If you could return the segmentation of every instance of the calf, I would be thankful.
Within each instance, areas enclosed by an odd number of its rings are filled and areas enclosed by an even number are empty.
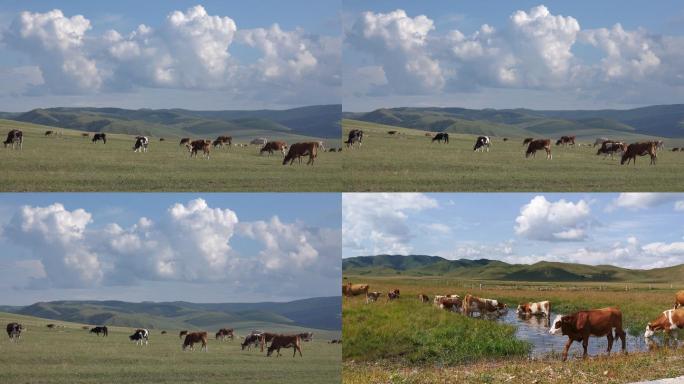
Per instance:
[[[380,292],[368,292],[366,295],[366,301],[367,305],[368,303],[377,301],[380,296],[381,298],[382,293]]]
[[[547,156],[547,160],[551,160],[552,156],[550,146],[550,139],[538,139],[530,141],[526,153],[526,158],[528,158],[531,154],[534,158],[536,155],[536,151],[543,149],[546,151]]]
[[[260,151],[260,155],[264,153],[264,152],[268,152],[270,156],[271,155],[272,155],[274,151],[279,151],[284,156],[285,156],[287,148],[287,143],[282,141],[273,141],[267,143],[262,147]]]
[[[490,138],[487,136],[479,136],[477,139],[473,148],[474,151],[483,151],[486,149],[487,152],[489,152],[490,144]]]
[[[678,291],[675,296],[675,302],[674,309],[676,309],[684,306],[684,290],[680,290],[682,291]]]
[[[661,313],[659,317],[647,324],[644,336],[647,339],[653,336],[656,331],[663,331],[669,335],[671,331],[684,328],[684,308],[679,309],[669,309]],[[675,337],[676,339],[676,332]]]
[[[621,159],[621,164],[624,165],[626,161],[628,165],[632,160],[635,166],[636,164],[636,157],[641,156],[650,155],[651,160],[650,164],[655,166],[657,159],[657,142],[651,142],[633,143],[628,146]]]
[[[286,165],[289,160],[291,166],[293,164],[295,159],[300,159],[301,163],[301,157],[308,155],[309,159],[306,165],[313,165],[315,159],[317,155],[319,144],[318,142],[308,142],[304,143],[296,143],[289,147],[288,154],[284,157],[282,165]]]
[[[442,132],[441,133],[437,133],[432,139],[431,142],[432,142],[436,141],[440,143],[445,142],[443,143],[448,144],[449,142],[449,137],[448,133]]]
[[[207,332],[194,332],[190,333],[187,333],[184,340],[182,348],[183,352],[189,347],[190,350],[194,350],[194,344],[201,342],[202,344],[201,351],[207,351],[207,338],[208,340]]]
[[[301,345],[301,338],[297,335],[275,335],[272,340],[271,345],[268,347],[267,356],[271,356],[271,355],[274,350],[277,351],[277,356],[281,356],[280,351],[281,348],[294,348],[293,357],[296,357],[297,350],[302,358]]]
[[[98,326],[91,329],[90,328],[90,333],[95,333],[98,337],[102,333],[103,338],[104,337],[108,336],[108,328],[105,326]]]
[[[149,141],[148,137],[144,136],[136,136],[136,140],[133,147],[134,152],[147,152],[148,148]]]
[[[136,345],[148,345],[149,335],[149,331],[146,329],[137,329],[134,333],[134,334],[129,336],[130,341],[135,341]]]
[[[97,133],[93,135],[92,143],[96,143],[98,141],[102,141],[104,145],[105,143],[106,145],[106,134],[104,133]]]
[[[23,327],[20,323],[12,322],[8,324],[7,323],[6,330],[9,338],[11,342],[15,342],[19,341]]]
[[[13,129],[8,132],[6,139],[3,144],[6,149],[9,145],[13,149],[19,149],[19,150],[23,149],[23,133],[21,130]]]
[[[561,334],[569,337],[563,352],[563,361],[567,360],[568,351],[571,345],[575,341],[581,341],[583,348],[583,358],[587,358],[587,349],[590,336],[600,337],[607,336],[608,344],[607,352],[610,354],[615,336],[621,340],[622,344],[622,351],[626,353],[626,334],[622,327],[622,314],[619,309],[610,307],[600,309],[581,311],[566,316],[558,315],[553,322],[549,333],[553,335]]]

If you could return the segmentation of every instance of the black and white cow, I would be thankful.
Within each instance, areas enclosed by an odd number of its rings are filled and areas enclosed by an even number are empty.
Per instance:
[[[439,132],[441,133],[437,133],[432,139],[431,142],[435,142],[436,141],[440,143],[445,142],[443,143],[448,144],[449,142],[449,137],[448,133],[443,132]]]
[[[104,133],[97,133],[93,136],[92,143],[96,143],[96,142],[101,140],[104,143],[102,144],[106,144],[106,134]]]
[[[13,149],[23,149],[23,132],[19,130],[14,129],[9,131],[6,139],[3,143],[5,148],[9,146]]]
[[[241,345],[242,350],[246,350],[244,349],[250,350],[252,346],[256,348],[259,346],[259,342],[261,335],[261,333],[257,333],[253,332],[245,337]]]
[[[7,324],[6,330],[9,338],[11,342],[18,342],[21,335],[22,330],[24,329],[22,325],[18,323],[14,322]]]
[[[356,129],[352,129],[348,134],[348,140],[344,142],[347,146],[348,148],[353,149],[356,144],[358,144],[358,147],[361,147],[363,139],[364,133],[362,130]]]
[[[136,140],[134,145],[133,148],[134,152],[147,152],[149,141],[148,137],[144,136],[136,136]]]
[[[490,138],[487,136],[479,136],[477,139],[473,149],[475,151],[482,151],[487,150],[485,151],[489,152],[490,143]]]
[[[133,335],[129,336],[130,341],[135,341],[136,345],[141,345],[142,347],[143,343],[148,346],[149,334],[149,333],[147,329],[137,329],[134,333]]]

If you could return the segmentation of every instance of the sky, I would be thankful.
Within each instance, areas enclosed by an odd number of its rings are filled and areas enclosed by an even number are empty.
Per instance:
[[[341,104],[341,45],[340,2],[332,0],[311,1],[299,0],[285,2],[274,0],[251,2],[154,0],[148,1],[29,1],[5,0],[0,10],[0,111],[24,111],[40,107],[104,106],[130,108],[247,109],[271,108],[278,109],[315,104]]]
[[[344,33],[343,52],[343,107],[345,111],[367,111],[384,107],[417,106],[453,106],[471,108],[587,109],[608,108],[623,109],[646,105],[684,103],[684,2],[672,0],[659,1],[657,5],[643,0],[625,2],[616,0],[597,1],[442,1],[430,0],[418,2],[405,0],[378,1],[344,0],[342,19]]]
[[[450,193],[423,194],[419,193],[386,194],[343,194],[342,255],[346,257],[386,254],[415,254],[439,256],[449,259],[494,259],[510,263],[529,264],[541,261],[555,261],[595,265],[608,264],[626,268],[648,269],[684,264],[684,194],[654,193],[591,194],[539,193],[456,194]]]
[[[1,305],[25,305],[40,301],[61,300],[89,300],[231,302],[286,301],[303,298],[338,295],[341,270],[340,244],[341,206],[339,194],[315,194],[259,193],[255,194],[97,193],[0,194],[0,288],[4,293]]]

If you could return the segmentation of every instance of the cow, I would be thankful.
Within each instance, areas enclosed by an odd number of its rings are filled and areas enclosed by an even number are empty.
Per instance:
[[[293,357],[296,357],[297,350],[302,358],[301,345],[301,338],[297,335],[275,335],[272,340],[271,344],[268,348],[267,352],[267,356],[271,356],[272,352],[275,351],[277,352],[277,356],[281,356],[280,351],[281,348],[294,348]]]
[[[96,142],[101,140],[104,143],[102,144],[106,144],[106,134],[104,133],[97,133],[93,135],[92,143],[96,143]]]
[[[499,315],[507,313],[508,308],[506,304],[497,300],[476,297],[469,294],[465,296],[463,303],[463,313],[467,316],[472,315],[472,313],[476,312],[480,313],[480,317],[490,314]]]
[[[423,303],[429,303],[430,299],[429,296],[428,296],[424,294],[419,294],[418,296],[419,300]]]
[[[165,141],[165,138],[161,137],[160,139],[159,137],[159,142],[161,142]]]
[[[608,140],[603,142],[597,152],[597,156],[602,154],[604,156],[604,160],[609,154],[612,159],[614,154],[619,153],[624,153],[628,147],[625,143]]]
[[[438,304],[438,308],[449,311],[458,312],[462,311],[463,307],[463,300],[459,297],[443,297],[439,299]]]
[[[459,295],[455,294],[450,294],[446,295],[435,295],[434,299],[433,300],[433,305],[439,307],[442,300],[447,299],[461,299],[461,297]]]
[[[166,330],[162,330],[161,333],[163,335],[167,334],[167,331]]]
[[[570,145],[575,145],[575,136],[562,136],[561,138],[556,141],[556,146],[561,145],[565,146]]]
[[[306,332],[297,334],[300,338],[301,340],[305,342],[309,342],[313,340],[313,332]]]
[[[296,143],[290,146],[286,156],[284,158],[282,164],[286,165],[289,160],[291,166],[293,164],[295,159],[299,159],[303,156],[309,155],[309,159],[307,165],[314,165],[314,160],[317,156],[319,144],[318,142],[306,142],[304,143]]]
[[[668,336],[673,331],[684,328],[684,308],[679,309],[669,309],[662,312],[658,318],[648,323],[644,334],[644,338],[649,339],[658,331],[664,331]],[[675,332],[675,340],[677,336]]]
[[[670,151],[675,152],[676,152],[680,151],[680,148],[679,147],[675,147]]]
[[[365,133],[361,130],[357,129],[352,129],[348,134],[348,140],[344,142],[347,146],[347,148],[353,149],[354,145],[358,143],[358,146],[361,147],[364,134]]]
[[[20,338],[22,332],[24,328],[23,327],[20,323],[12,322],[8,324],[7,323],[6,330],[9,338],[11,342],[18,342]]]
[[[190,138],[186,137],[180,140],[179,146],[186,146],[190,144],[191,140]]]
[[[678,309],[680,307],[684,307],[684,290],[680,290],[682,291],[678,291],[675,296],[675,300],[674,309]]]
[[[13,129],[8,132],[6,139],[3,144],[6,149],[9,145],[13,149],[19,149],[19,150],[23,149],[23,133],[21,130]]]
[[[88,332],[93,333],[95,333],[98,337],[102,333],[103,338],[104,337],[108,336],[108,328],[105,326],[98,326],[93,328]]]
[[[55,132],[51,130],[47,130],[46,132],[45,130],[44,136],[50,136],[55,134]]]
[[[214,143],[215,148],[216,146],[223,147],[223,145],[227,144],[229,147],[232,146],[232,137],[230,136],[225,136],[221,135],[223,136],[218,136]],[[218,142],[218,146],[217,144]]]
[[[246,348],[249,350],[252,346],[257,347],[258,347],[260,338],[260,334],[251,334],[247,336],[246,336],[241,344],[242,351]]]
[[[645,142],[635,143],[629,145],[626,150],[623,154],[621,160],[621,165],[628,164],[632,161],[636,166],[636,157],[641,156],[650,155],[651,160],[650,165],[655,165],[657,160],[657,143],[653,141],[649,142]]]
[[[522,145],[524,146],[528,144],[533,141],[534,141],[534,138],[525,138],[523,141]]]
[[[263,146],[269,141],[265,138],[261,137],[262,138],[256,138],[250,141],[250,144],[259,146]]]
[[[140,344],[140,346],[144,345],[148,345],[149,335],[149,331],[146,329],[137,329],[134,333],[134,334],[129,336],[130,341],[135,341],[136,345]]]
[[[268,346],[268,343],[272,342],[273,338],[279,334],[277,334],[269,332],[260,332],[259,335],[259,339],[260,351],[263,352],[264,348],[264,346]],[[255,333],[255,331],[252,332]]]
[[[337,339],[333,339],[327,343],[331,344],[341,344],[341,340]]]
[[[215,339],[218,340],[225,341],[226,338],[228,338],[232,341],[234,338],[234,332],[233,328],[221,328],[215,335]]]
[[[520,316],[539,316],[546,317],[549,322],[550,320],[550,301],[541,301],[543,302],[522,303],[517,306],[516,313]]]
[[[388,301],[391,301],[399,298],[400,294],[400,293],[399,289],[394,289],[387,293],[388,299]]]
[[[378,300],[378,298],[382,296],[382,293],[380,292],[367,292],[366,295],[366,303],[369,304],[370,302],[374,302]]]
[[[622,313],[618,308],[609,307],[605,308],[581,311],[568,315],[557,315],[551,326],[549,333],[553,335],[561,334],[569,337],[563,352],[563,361],[567,361],[568,351],[571,345],[575,341],[582,341],[583,351],[583,358],[587,357],[587,351],[589,336],[600,337],[606,336],[608,341],[607,351],[610,355],[615,337],[622,340],[622,351],[626,354],[626,334],[622,327]]]
[[[547,156],[547,160],[551,160],[552,156],[550,146],[550,139],[535,139],[530,142],[526,151],[525,157],[528,158],[531,154],[534,158],[536,155],[536,151],[543,149],[546,151]]]
[[[440,143],[445,142],[443,143],[448,144],[449,142],[449,137],[448,133],[443,132],[439,132],[441,133],[437,133],[432,139],[431,142],[435,142],[436,141]]]
[[[487,136],[479,136],[477,139],[473,148],[473,151],[483,151],[486,149],[487,152],[489,152],[490,144],[490,138]]]
[[[179,335],[179,339],[184,337],[184,336],[188,334],[188,331],[187,330],[183,330],[181,331],[180,331]]]
[[[57,326],[56,325],[51,323],[52,324],[48,324],[45,326],[49,329],[53,329]]]
[[[190,157],[192,158],[193,156],[197,157],[200,150],[203,152],[203,158],[210,159],[211,141],[207,140],[199,139],[201,140],[194,140],[187,146],[190,151]]]
[[[386,132],[390,135],[394,135],[398,133],[396,130],[393,130]]]
[[[362,294],[366,295],[368,293],[369,289],[369,285],[367,284],[354,284],[348,283],[345,285],[343,285],[343,294],[348,297],[355,296]]]
[[[506,142],[509,140],[509,139],[505,137],[504,139],[503,137],[503,141]]]
[[[184,340],[182,348],[183,352],[189,347],[190,350],[194,350],[194,344],[201,342],[202,344],[201,351],[207,351],[207,338],[208,340],[207,332],[194,332],[190,333],[187,333]]]
[[[273,141],[267,143],[262,147],[260,151],[260,155],[264,153],[264,152],[268,152],[270,156],[271,155],[272,155],[274,151],[279,151],[284,156],[285,156],[287,148],[287,143],[282,141]]]
[[[596,147],[597,145],[601,145],[604,143],[602,142],[610,141],[612,141],[605,137],[601,137],[596,139],[593,145],[593,147]]]
[[[134,152],[147,152],[149,141],[148,137],[144,136],[136,136],[136,140],[133,147]]]

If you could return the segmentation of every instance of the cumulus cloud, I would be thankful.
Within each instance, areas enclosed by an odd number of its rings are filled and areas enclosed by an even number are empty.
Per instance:
[[[632,210],[640,210],[671,203],[674,203],[674,210],[684,210],[684,195],[676,193],[620,193],[607,208],[608,212],[614,210],[617,208],[624,208]]]
[[[533,240],[550,241],[582,241],[588,237],[587,229],[590,223],[590,208],[588,202],[581,200],[575,203],[562,199],[556,202],[550,202],[543,196],[537,196],[521,208],[520,215],[516,218],[515,233],[520,236]]]
[[[353,194],[343,194],[342,200],[343,208],[343,246],[352,250],[358,254],[368,254],[372,255],[384,253],[393,254],[407,254],[411,252],[412,248],[410,241],[415,235],[409,220],[409,214],[438,207],[437,201],[427,195],[418,193],[357,193]]]
[[[69,211],[60,204],[43,207],[23,206],[3,229],[3,240],[26,249],[44,270],[44,277],[33,279],[36,286],[63,288],[68,287],[91,287],[128,284],[144,281],[222,282],[257,291],[271,285],[254,283],[264,280],[289,282],[292,289],[295,282],[310,274],[317,275],[307,281],[318,281],[339,274],[340,246],[339,233],[325,228],[308,228],[298,222],[286,223],[275,217],[267,221],[240,222],[235,212],[226,208],[211,207],[202,198],[183,203],[173,204],[157,222],[143,216],[128,228],[115,223],[92,227],[92,214],[80,209]],[[235,237],[251,239],[261,244],[261,249],[254,254],[243,254],[232,247]]]

